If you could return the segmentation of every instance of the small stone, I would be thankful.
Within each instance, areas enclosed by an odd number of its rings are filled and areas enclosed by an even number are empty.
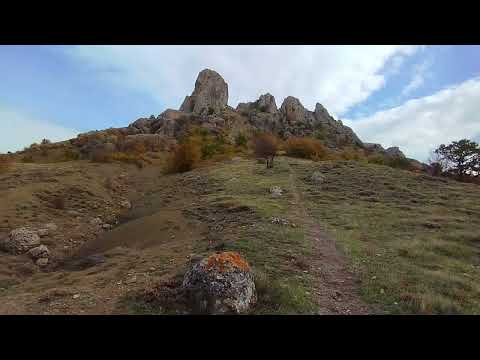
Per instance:
[[[44,228],[48,230],[50,231],[48,232],[54,232],[58,230],[58,226],[54,223],[48,223],[44,225]]]
[[[73,299],[78,299],[80,296],[80,294],[74,294],[73,297]]]
[[[378,277],[375,276],[372,276],[371,279],[374,280]]]
[[[134,276],[130,278],[125,281],[126,284],[131,284],[136,282],[137,281],[137,277],[135,276]]]
[[[125,201],[121,201],[119,204],[121,207],[129,209],[132,207],[131,203],[127,200],[123,200]]]
[[[49,230],[47,229],[39,229],[37,232],[37,233],[40,237],[44,237],[49,235]]]
[[[385,292],[383,288],[381,289],[380,290],[380,294],[384,294]]]
[[[272,186],[270,189],[271,196],[274,197],[278,197],[282,196],[283,191],[282,190],[279,186]]]
[[[90,221],[90,225],[99,226],[102,224],[102,220],[101,219],[97,217],[98,218],[95,218]]]
[[[112,225],[105,223],[106,224],[102,224],[102,228],[106,230],[108,230],[112,228]]]
[[[310,179],[313,183],[318,184],[320,184],[324,182],[325,181],[325,177],[320,173],[321,172],[315,171],[312,175]]]
[[[157,269],[154,267],[150,267],[149,269],[150,271],[154,271]]]
[[[36,260],[36,265],[40,267],[44,267],[44,266],[48,265],[49,259],[47,258],[40,258]]]

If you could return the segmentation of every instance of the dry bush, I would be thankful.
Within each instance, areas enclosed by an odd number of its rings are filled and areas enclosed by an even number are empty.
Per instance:
[[[253,144],[254,153],[257,158],[261,158],[266,159],[267,168],[273,167],[273,161],[278,149],[278,144],[279,142],[277,137],[270,133],[263,133],[254,136],[252,140]]]
[[[132,154],[121,152],[115,152],[111,154],[111,157],[112,161],[119,161],[127,163],[134,164],[140,169],[144,167],[144,162],[142,161],[146,160],[140,155],[138,154]]]
[[[96,149],[92,151],[91,156],[91,160],[92,162],[105,163],[112,162],[113,158],[112,153],[104,149]]]
[[[329,152],[327,148],[319,141],[315,139],[306,137],[302,138],[298,137],[291,137],[286,140],[285,148],[287,156],[297,157],[302,158],[310,159],[315,161],[328,159]]]
[[[12,167],[13,161],[9,156],[0,154],[0,173],[4,173],[6,172]]]
[[[67,161],[77,160],[80,158],[80,154],[72,149],[68,148],[64,150],[64,159]]]
[[[65,196],[63,195],[58,195],[52,199],[52,206],[56,209],[62,210],[65,209]]]
[[[339,155],[340,155],[341,159],[346,160],[352,160],[359,161],[364,160],[367,158],[363,149],[356,149],[352,147],[346,147],[341,151]]]
[[[179,173],[186,172],[191,170],[197,165],[201,158],[201,150],[200,146],[196,142],[188,141],[175,147],[168,157],[165,170],[166,173]]]

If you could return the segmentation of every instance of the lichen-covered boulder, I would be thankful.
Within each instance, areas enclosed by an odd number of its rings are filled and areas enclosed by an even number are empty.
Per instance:
[[[28,251],[28,255],[33,259],[36,260],[40,258],[48,258],[50,255],[49,249],[45,245],[41,245],[31,249]]]
[[[197,262],[192,263],[183,280],[182,286],[185,291],[191,307],[195,313],[212,314],[239,314],[247,311],[255,304],[257,299],[253,274],[249,265],[238,253],[232,252],[222,252],[224,253],[214,254]]]
[[[13,254],[21,254],[26,252],[32,248],[40,245],[40,238],[36,232],[25,228],[17,228],[19,229],[12,230],[7,238],[2,241],[0,245],[1,248],[6,251]]]

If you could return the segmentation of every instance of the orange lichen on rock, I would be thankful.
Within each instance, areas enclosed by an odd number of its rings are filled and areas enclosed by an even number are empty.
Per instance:
[[[239,254],[235,252],[223,252],[223,253],[211,255],[207,260],[207,270],[214,268],[218,269],[220,272],[224,272],[227,268],[234,267],[240,269],[244,271],[250,271],[250,267],[246,261]]]

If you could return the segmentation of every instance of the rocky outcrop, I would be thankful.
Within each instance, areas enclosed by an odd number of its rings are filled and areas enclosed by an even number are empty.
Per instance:
[[[382,154],[385,150],[380,144],[374,143],[366,143],[364,142],[363,144],[366,150],[373,152],[382,152]]]
[[[292,96],[285,97],[279,109],[273,95],[267,93],[260,96],[256,101],[238,104],[236,110],[228,106],[228,85],[218,73],[212,70],[206,69],[199,73],[192,94],[186,97],[179,110],[168,109],[156,117],[140,118],[124,128],[92,132],[81,135],[71,143],[80,147],[80,154],[91,154],[94,150],[124,151],[123,147],[138,142],[146,146],[148,150],[168,150],[193,127],[199,127],[205,129],[213,135],[221,133],[227,141],[233,142],[237,133],[252,133],[256,131],[271,132],[284,139],[294,136],[302,137],[307,136],[315,137],[331,148],[341,148],[347,146],[356,146],[365,148],[369,152],[380,152],[385,155],[405,157],[397,147],[385,149],[379,144],[363,143],[352,129],[333,117],[322,104],[317,103],[313,112],[304,107],[300,100]]]
[[[202,115],[210,115],[215,113],[219,113],[227,106],[228,100],[228,85],[218,73],[212,70],[206,69],[199,73],[195,84],[195,88],[192,95],[186,97],[180,108],[180,111]]]
[[[40,238],[36,232],[25,228],[17,228],[19,229],[12,230],[7,238],[3,240],[0,246],[3,250],[13,254],[23,254],[31,249],[40,245]]]
[[[400,157],[405,158],[405,156],[401,150],[397,147],[390,147],[385,150],[385,154],[388,156],[395,157]]]
[[[383,148],[380,144],[376,143],[363,143],[365,149],[370,152],[374,152],[382,154],[389,157],[398,157],[405,158],[405,156],[401,150],[397,147],[390,147],[386,149]]]
[[[185,275],[182,286],[186,293],[186,296],[194,313],[213,314],[226,314],[230,313],[237,314],[246,312],[255,304],[257,299],[253,273],[249,265],[238,253],[232,252],[224,252],[219,254],[215,254],[196,262],[192,262],[191,266]]]

